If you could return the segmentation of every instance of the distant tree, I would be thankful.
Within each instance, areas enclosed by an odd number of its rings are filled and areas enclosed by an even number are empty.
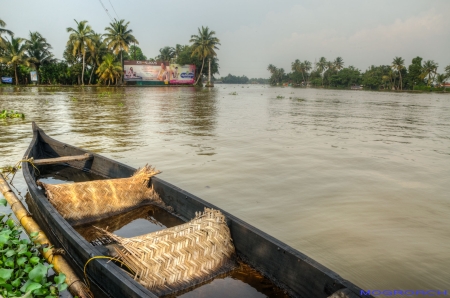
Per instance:
[[[91,42],[88,48],[87,58],[87,62],[90,63],[91,67],[89,80],[89,84],[91,84],[92,78],[96,68],[100,66],[102,59],[102,57],[108,53],[108,50],[102,38],[102,35],[97,33],[93,33],[91,37]]]
[[[118,80],[120,78],[122,71],[122,64],[119,62],[115,62],[115,58],[112,54],[108,53],[103,57],[103,61],[95,73],[99,74],[99,83],[108,81],[108,86],[110,86],[110,83]]]
[[[390,73],[393,73],[390,66],[386,65],[376,66],[373,65],[362,74],[362,79],[361,83],[365,86],[364,87],[369,89],[376,90],[385,85],[385,82],[386,76],[390,77]]]
[[[143,53],[140,47],[136,46],[137,45],[132,45],[131,47],[130,45],[128,56],[127,54],[127,59],[125,59],[126,61],[128,59],[133,60],[147,60],[147,58]]]
[[[4,28],[6,25],[6,24],[1,18],[0,20],[0,47],[3,43],[4,45],[5,40],[3,39],[2,34],[6,34],[5,33],[10,35],[11,36],[15,35],[13,33],[13,32]]]
[[[123,51],[128,52],[130,44],[134,43],[139,44],[137,40],[132,34],[132,30],[127,28],[130,22],[125,23],[125,19],[118,20],[114,20],[114,22],[111,22],[109,27],[104,28],[108,32],[104,34],[105,38],[105,42],[108,48],[112,50],[117,56],[120,52],[120,61],[121,65],[123,65]],[[123,76],[123,70],[121,73],[121,81]]]
[[[327,68],[327,62],[325,57],[321,57],[319,60],[319,61],[316,66],[317,66],[316,70],[320,72],[322,77],[322,86],[324,85],[323,83],[324,73]]]
[[[37,72],[39,73],[40,67],[42,64],[49,63],[56,61],[53,56],[50,50],[52,49],[51,45],[47,41],[39,32],[29,32],[29,38],[26,42],[27,46],[27,53],[30,60],[35,67]],[[38,74],[38,85],[40,82],[40,77]]]
[[[82,21],[78,22],[79,21],[74,20],[77,24],[76,28],[69,27],[65,30],[70,33],[68,44],[73,44],[73,55],[76,56],[77,54],[82,56],[82,67],[81,80],[81,84],[84,85],[85,60],[87,50],[90,45],[91,47],[91,39],[93,32],[92,28],[88,25],[86,20]]]
[[[446,82],[448,78],[449,77],[445,74],[438,74],[436,77],[436,82],[439,86],[443,86]],[[446,87],[445,85],[444,88],[444,92],[446,88]]]
[[[174,48],[167,46],[163,48],[162,48],[158,51],[161,53],[157,56],[157,60],[164,61],[169,61],[176,56],[176,53]]]
[[[438,64],[432,60],[426,60],[423,65],[421,77],[423,78],[428,77],[427,80],[427,86],[431,86],[431,84],[434,80],[435,77],[437,73]]]
[[[338,71],[339,71],[344,68],[344,62],[342,58],[341,57],[337,57],[334,61],[333,63],[334,65],[334,69]]]
[[[9,41],[8,39],[4,40],[4,46],[3,44],[4,52],[0,59],[0,63],[6,64],[7,66],[11,66],[14,70],[15,78],[15,82],[17,86],[19,82],[18,77],[18,67],[23,65],[28,67],[30,64],[30,60],[26,53],[28,48],[26,41],[26,39],[20,38],[15,38],[11,35]]]
[[[192,56],[196,56],[202,60],[202,64],[201,68],[200,73],[195,83],[196,85],[201,78],[205,60],[207,58],[211,58],[217,56],[215,50],[218,49],[217,45],[220,45],[220,41],[215,35],[215,31],[210,31],[208,27],[202,27],[198,29],[198,35],[192,35],[190,41],[192,44]]]
[[[353,85],[360,85],[362,79],[360,70],[352,66],[347,67],[349,68],[344,68],[335,74],[331,76],[330,80],[330,84],[340,88],[347,88]]]
[[[398,87],[401,91],[403,89],[402,86],[402,70],[405,68],[404,63],[404,59],[400,57],[395,57],[392,63],[391,68],[396,71],[399,75],[399,83]]]
[[[423,72],[422,63],[422,58],[420,57],[416,57],[414,58],[413,58],[411,63],[408,67],[408,73],[406,79],[406,80],[408,84],[412,89],[417,85],[425,85],[423,77],[421,76]]]

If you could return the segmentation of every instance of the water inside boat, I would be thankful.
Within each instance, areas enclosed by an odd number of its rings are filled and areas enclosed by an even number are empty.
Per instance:
[[[177,293],[167,297],[182,297],[187,298],[196,297],[216,297],[220,298],[231,297],[289,297],[286,293],[269,280],[246,264],[239,262],[237,268],[226,274],[218,276],[210,281]],[[93,226],[103,228],[121,237],[132,237],[149,233],[179,225],[184,223],[184,221],[167,211],[157,206],[149,205],[92,223],[74,226],[75,230],[83,236],[86,240],[95,244],[95,235]],[[50,165],[40,168],[40,174],[39,178],[42,182],[50,184],[58,184],[90,181],[94,180],[105,179],[104,177],[62,165]]]

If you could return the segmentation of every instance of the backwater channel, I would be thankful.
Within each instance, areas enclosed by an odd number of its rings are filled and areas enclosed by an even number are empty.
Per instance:
[[[161,178],[222,208],[302,252],[364,289],[381,290],[450,290],[450,94],[422,94],[289,88],[278,88],[260,85],[217,85],[212,89],[197,89],[190,87],[116,88],[84,87],[8,87],[0,88],[0,110],[7,109],[25,113],[25,120],[15,119],[0,120],[0,166],[12,165],[21,159],[31,140],[31,121],[36,121],[50,136],[67,143],[99,153],[137,168],[149,163],[162,171]],[[236,296],[229,289],[234,280],[247,284],[239,293],[249,292],[254,297],[282,295],[270,289],[264,293],[265,281],[259,280],[259,287],[250,285],[256,280],[243,275],[241,268],[234,275],[223,277],[183,295],[191,297],[207,296],[222,288],[224,297]],[[149,220],[140,218],[135,226],[122,228],[123,236],[134,236],[141,231],[150,232],[154,228]],[[14,185],[24,196],[28,188],[19,172],[14,180]],[[160,223],[171,219],[158,219],[158,210],[148,210],[154,220]],[[6,208],[0,208],[0,212],[11,212]]]

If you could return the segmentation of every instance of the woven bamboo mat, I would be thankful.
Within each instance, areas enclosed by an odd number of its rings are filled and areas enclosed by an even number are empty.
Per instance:
[[[123,238],[115,235],[103,229],[98,228],[99,235],[98,240],[107,245],[118,255],[115,256],[129,266],[134,271],[134,278],[144,286],[159,295],[166,295],[186,288],[213,278],[217,275],[230,271],[235,265],[235,251],[228,226],[226,224],[225,217],[220,211],[206,208],[204,212],[198,212],[193,220],[184,224],[152,233],[132,238]]]

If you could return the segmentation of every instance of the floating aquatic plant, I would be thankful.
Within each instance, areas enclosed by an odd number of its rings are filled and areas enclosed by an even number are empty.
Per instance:
[[[275,98],[279,99],[283,99],[286,97],[279,95]]]
[[[45,259],[39,254],[39,249],[48,250],[48,248],[33,244],[29,239],[21,239],[21,229],[14,221],[11,214],[7,215],[0,215],[0,295],[3,297],[38,297],[55,298],[59,297],[59,292],[65,290],[68,286],[65,282],[66,276],[61,273],[58,275],[54,276],[53,280],[49,280],[48,272],[53,266],[46,263]],[[29,235],[32,240],[38,237],[39,231]],[[0,205],[6,206],[6,199],[0,199]]]
[[[13,110],[10,111],[6,110],[2,110],[0,113],[0,119],[13,118],[20,118],[24,119],[25,118],[25,114],[13,111]]]
[[[229,93],[229,95],[238,95],[237,92],[231,92],[233,93]]]

